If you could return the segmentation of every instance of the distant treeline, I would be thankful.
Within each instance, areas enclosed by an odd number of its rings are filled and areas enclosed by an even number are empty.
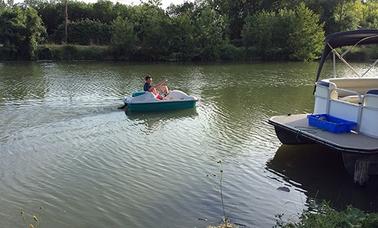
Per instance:
[[[150,0],[139,5],[127,5],[100,0],[96,4],[69,0],[67,4],[68,19],[67,28],[67,41],[65,30],[65,1],[27,0],[21,4],[13,4],[12,0],[5,2],[0,0],[0,59],[102,59],[140,61],[183,61],[250,60],[311,60],[318,57],[322,49],[325,35],[334,32],[352,30],[360,28],[378,28],[378,0],[361,1],[357,0],[198,0],[168,7],[163,9],[159,0]]]

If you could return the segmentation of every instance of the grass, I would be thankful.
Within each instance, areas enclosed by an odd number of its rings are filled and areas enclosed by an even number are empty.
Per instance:
[[[276,227],[291,228],[323,228],[340,227],[344,228],[354,227],[363,228],[378,227],[378,213],[366,213],[358,209],[351,206],[347,207],[345,210],[339,211],[332,208],[328,203],[324,202],[317,206],[311,207],[302,213],[299,222],[295,223],[286,223],[282,221],[282,215],[277,215],[277,220]]]

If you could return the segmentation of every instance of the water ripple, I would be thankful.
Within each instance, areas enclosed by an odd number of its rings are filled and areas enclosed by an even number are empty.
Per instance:
[[[226,212],[235,222],[258,227],[266,227],[274,224],[274,215],[284,212],[296,214],[306,207],[306,194],[299,181],[292,180],[282,173],[273,158],[280,145],[267,121],[271,115],[312,109],[312,75],[315,64],[289,63],[270,64],[158,65],[108,63],[1,63],[0,68],[0,177],[1,183],[0,215],[4,218],[0,223],[1,227],[23,226],[18,209],[23,208],[29,214],[35,213],[41,205],[44,209],[41,218],[44,227],[201,227],[219,222],[222,215],[219,194],[220,167],[217,162],[221,159],[224,178],[224,196]],[[123,96],[141,88],[142,78],[147,73],[152,74],[155,82],[167,78],[170,86],[184,91],[200,98],[196,110],[185,110],[167,113],[131,114],[117,110]],[[284,184],[292,189],[289,193],[276,190]],[[198,219],[203,217],[207,222]]]

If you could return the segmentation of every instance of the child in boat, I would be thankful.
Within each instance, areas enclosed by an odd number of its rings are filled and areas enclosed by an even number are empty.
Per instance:
[[[144,91],[146,91],[150,92],[154,94],[156,98],[161,100],[164,98],[159,94],[158,90],[162,91],[166,96],[169,92],[169,90],[166,84],[166,81],[159,82],[159,83],[153,86],[151,85],[152,81],[152,77],[150,76],[146,76],[145,78]]]

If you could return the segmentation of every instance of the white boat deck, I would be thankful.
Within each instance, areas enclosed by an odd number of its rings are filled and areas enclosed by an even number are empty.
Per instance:
[[[272,125],[282,127],[295,133],[301,136],[303,136],[318,143],[324,144],[343,151],[352,152],[372,154],[378,153],[378,139],[367,136],[362,134],[358,134],[354,132],[341,134],[337,134],[325,131],[308,125],[307,114],[299,114],[295,115],[291,115],[277,116],[273,117],[269,120]]]

